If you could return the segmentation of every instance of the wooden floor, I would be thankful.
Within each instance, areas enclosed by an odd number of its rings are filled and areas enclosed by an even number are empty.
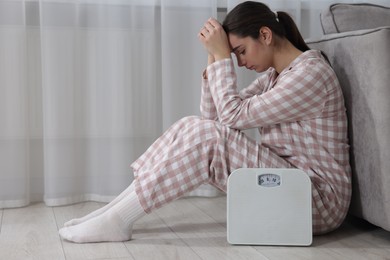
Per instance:
[[[133,240],[122,243],[75,244],[60,240],[58,230],[64,222],[72,218],[82,216],[105,204],[90,202],[63,207],[47,207],[41,203],[24,208],[0,210],[0,260],[7,260],[16,259],[20,260],[31,259],[48,260],[69,259],[143,259],[182,259],[186,260],[197,259],[203,259],[208,260],[219,259],[290,259],[340,259],[344,260],[373,259],[390,259],[390,232],[380,229],[360,220],[349,218],[339,230],[324,236],[314,237],[312,247],[280,247],[258,246],[233,246],[228,244],[226,240],[226,199],[224,196],[215,198],[188,198],[179,200],[143,218],[136,223],[133,233]]]

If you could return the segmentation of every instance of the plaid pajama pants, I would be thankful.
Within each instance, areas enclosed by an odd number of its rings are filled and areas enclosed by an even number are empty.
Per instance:
[[[228,176],[234,170],[240,168],[292,168],[291,164],[268,149],[249,138],[242,132],[225,126],[216,121],[193,116],[183,118],[174,124],[159,138],[149,147],[147,151],[131,165],[133,169],[135,178],[134,183],[139,200],[146,213],[158,208],[188,193],[204,183],[209,183],[226,193]],[[313,211],[313,234],[319,234],[326,233],[336,228],[342,223],[348,208],[343,201],[338,198],[324,180],[322,184],[312,185]],[[319,178],[315,176],[311,176],[313,183],[317,183]]]
[[[163,135],[154,142],[144,154],[131,165],[134,171],[135,179],[135,189],[141,204],[147,213],[186,194],[204,183],[209,183],[226,193],[228,175],[234,170],[240,168],[291,168],[290,164],[266,148],[260,145],[240,131],[228,128],[216,121],[203,119],[193,116],[183,118],[170,127]]]

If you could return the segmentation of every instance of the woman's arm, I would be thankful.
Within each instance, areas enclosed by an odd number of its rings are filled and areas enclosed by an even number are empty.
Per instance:
[[[207,119],[214,120],[218,120],[216,107],[211,95],[207,76],[207,69],[205,69],[202,76],[201,91],[201,95],[200,110],[202,118]],[[214,57],[210,54],[208,54],[208,65],[209,65],[215,62],[215,61]]]
[[[202,85],[201,100],[200,108],[201,114],[204,119],[209,119],[217,121],[218,119],[217,110],[213,99],[210,90],[208,79],[205,76],[207,71],[206,69],[203,73]],[[247,87],[243,89],[239,92],[239,96],[242,100],[246,99],[262,94],[265,89],[269,85],[270,79],[275,72],[270,70],[261,75],[260,77],[256,79]]]
[[[214,101],[210,92],[208,80],[203,78],[202,80],[201,93],[200,111],[203,119],[218,120],[217,112]]]
[[[220,122],[232,128],[239,129],[245,129],[287,122],[309,119],[320,114],[325,105],[326,97],[326,92],[325,87],[328,76],[323,71],[309,70],[293,70],[278,78],[277,86],[270,90],[260,95],[255,95],[246,99],[242,99],[239,94],[236,87],[236,77],[232,60],[230,59],[225,59],[208,66],[208,75],[210,92],[216,105],[217,112]]]
[[[241,99],[245,99],[253,97],[253,96],[262,94],[270,84],[271,80],[275,73],[275,71],[271,69],[263,73],[256,79],[247,87],[243,89],[239,92],[239,95]]]
[[[230,57],[230,47],[228,41],[227,36],[222,27],[216,19],[211,18],[206,21],[204,25],[198,34],[198,37],[206,49],[208,53],[208,66],[212,65],[216,60],[220,60],[227,57]],[[218,120],[217,112],[213,98],[210,92],[207,72],[207,68],[203,74],[202,87],[201,99],[200,110],[203,118],[214,120]]]

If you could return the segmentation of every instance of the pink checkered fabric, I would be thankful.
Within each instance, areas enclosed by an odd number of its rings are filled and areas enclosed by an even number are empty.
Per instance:
[[[135,176],[135,187],[142,206],[148,212],[178,198],[202,184],[208,182],[226,192],[227,178],[232,171],[238,168],[299,168],[306,172],[312,181],[313,203],[313,230],[315,234],[328,232],[338,227],[344,219],[348,210],[351,194],[351,177],[348,153],[347,122],[343,98],[338,81],[333,71],[318,51],[307,51],[294,60],[279,76],[274,69],[270,69],[241,92],[237,91],[234,67],[231,59],[227,59],[210,64],[207,69],[208,79],[202,80],[201,117],[186,117],[176,123],[170,128],[138,159],[132,165]],[[258,128],[261,134],[261,143],[257,143],[246,136],[239,129]]]

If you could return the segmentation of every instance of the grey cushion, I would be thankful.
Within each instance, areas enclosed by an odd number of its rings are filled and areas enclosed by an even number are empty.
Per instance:
[[[349,126],[350,150],[353,175],[353,194],[350,212],[369,221],[374,224],[390,231],[390,70],[390,26],[374,29],[326,35],[319,40],[306,40],[310,48],[322,50],[327,54],[340,82],[345,97]]]
[[[329,7],[329,9],[325,10],[321,15],[321,23],[324,34],[338,33],[363,29],[373,29],[379,27],[386,26],[390,26],[390,7],[386,7],[377,5],[367,4],[334,4]]]

